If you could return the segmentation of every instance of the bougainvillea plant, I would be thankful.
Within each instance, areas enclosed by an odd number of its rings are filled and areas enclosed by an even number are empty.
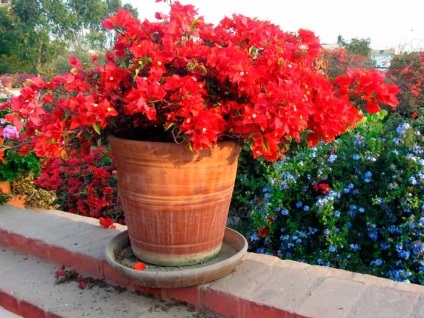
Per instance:
[[[399,96],[399,104],[398,111],[404,115],[414,117],[418,115],[417,110],[421,108],[424,104],[424,52],[412,52],[410,53],[402,53],[393,57],[388,71],[388,75],[394,77],[396,85],[401,89],[401,93]]]
[[[59,158],[51,158],[44,163],[42,173],[35,181],[35,185],[47,190],[55,191],[57,193],[55,202],[61,210],[86,216],[98,218],[100,224],[105,228],[113,227],[115,222],[124,224],[124,214],[118,196],[116,169],[110,158],[108,150],[102,147],[92,148],[90,154],[86,155],[78,155],[71,153],[71,157],[66,160]]]
[[[364,101],[369,112],[378,112],[382,103],[395,107],[398,87],[384,83],[384,73],[354,69],[332,81],[315,62],[323,58],[322,47],[313,32],[301,28],[296,34],[283,31],[270,22],[233,14],[232,18],[225,17],[217,26],[205,22],[193,6],[173,2],[169,14],[156,13],[157,21],[138,21],[128,11],[122,10],[102,22],[105,28],[116,32],[116,41],[112,50],[107,53],[105,66],[85,67],[74,57],[70,58],[72,69],[69,73],[57,76],[48,81],[34,77],[17,98],[11,98],[10,105],[16,112],[6,119],[23,130],[31,145],[28,150],[32,149],[40,156],[63,156],[78,145],[84,150],[110,134],[144,140],[174,141],[185,144],[194,150],[207,149],[220,140],[236,140],[251,150],[255,158],[260,157],[272,161],[282,156],[292,142],[307,138],[310,145],[315,145],[320,140],[328,142],[355,125],[363,117],[360,111],[351,101],[352,96],[359,97]]]

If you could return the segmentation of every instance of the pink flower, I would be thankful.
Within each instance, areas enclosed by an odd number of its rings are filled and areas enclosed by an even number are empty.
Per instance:
[[[13,139],[17,139],[19,136],[19,134],[16,127],[15,126],[7,125],[7,126],[3,128],[3,132],[2,133],[4,138]]]

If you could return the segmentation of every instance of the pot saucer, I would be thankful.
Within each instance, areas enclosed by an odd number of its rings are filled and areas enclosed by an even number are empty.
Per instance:
[[[248,245],[246,239],[238,232],[226,227],[222,247],[220,253],[214,258],[204,263],[193,265],[177,267],[169,267],[146,264],[146,269],[142,271],[135,270],[122,264],[123,262],[118,262],[117,257],[122,251],[129,248],[130,244],[128,231],[124,231],[113,237],[106,247],[106,259],[110,266],[116,270],[122,275],[134,282],[146,287],[163,288],[171,288],[184,287],[202,284],[221,278],[233,271],[242,260],[246,253]]]

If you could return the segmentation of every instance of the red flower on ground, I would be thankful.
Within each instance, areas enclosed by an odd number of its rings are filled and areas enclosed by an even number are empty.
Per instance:
[[[81,289],[85,289],[87,287],[87,283],[84,281],[80,281],[78,285],[79,288]]]
[[[108,217],[104,218],[105,217],[100,217],[99,220],[100,225],[104,228],[112,228],[112,229],[116,228],[116,227],[112,218]]]
[[[65,275],[65,271],[62,269],[58,269],[57,271],[56,269],[55,276],[56,277],[61,277]]]
[[[144,271],[146,269],[146,265],[142,262],[138,262],[134,264],[133,269],[139,271]]]

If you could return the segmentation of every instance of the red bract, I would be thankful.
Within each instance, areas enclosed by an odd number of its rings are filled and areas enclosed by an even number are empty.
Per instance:
[[[87,283],[85,281],[81,281],[78,283],[78,287],[81,289],[85,289],[87,287]]]
[[[61,277],[65,275],[65,271],[63,269],[59,269],[55,271],[55,277]]]
[[[395,82],[401,89],[401,93],[399,97],[400,101],[399,108],[399,112],[408,115],[412,114],[423,105],[424,99],[424,52],[416,52],[412,53],[403,53],[393,57],[388,73]]]
[[[117,227],[112,223],[114,223],[113,219],[109,218],[110,217],[104,218],[105,217],[100,217],[99,220],[100,225],[104,228],[111,228],[113,229]]]
[[[353,69],[334,80],[324,74],[322,70],[324,53],[314,32],[302,29],[296,34],[283,31],[272,23],[239,15],[224,19],[216,26],[206,23],[197,13],[193,6],[174,2],[170,7],[170,14],[157,14],[158,21],[139,21],[122,9],[102,23],[105,28],[116,31],[116,41],[112,50],[106,54],[105,66],[84,67],[74,56],[70,60],[72,70],[47,82],[38,78],[17,97],[11,99],[11,105],[16,113],[6,119],[24,130],[38,156],[64,156],[78,145],[85,151],[109,134],[145,140],[174,141],[185,144],[193,150],[206,149],[219,141],[233,139],[250,148],[255,156],[272,161],[282,157],[291,143],[307,138],[311,146],[321,140],[328,142],[355,125],[363,117],[356,102],[360,99],[370,113],[378,112],[382,103],[394,107],[397,103],[397,87],[385,83],[385,77],[381,72]]]
[[[107,227],[111,226],[115,222],[123,217],[123,212],[119,201],[117,187],[116,169],[110,160],[108,151],[104,148],[92,148],[90,153],[85,155],[78,155],[74,151],[66,161],[61,158],[53,158],[44,163],[42,172],[35,182],[36,185],[48,190],[54,190],[57,194],[57,198],[56,203],[59,204],[61,210],[67,211],[81,215],[104,219],[103,224]]]
[[[270,233],[270,229],[266,226],[265,226],[260,229],[259,229],[257,234],[259,238],[263,238],[268,236]]]
[[[146,265],[142,262],[138,262],[134,264],[133,269],[134,269],[138,271],[144,271],[146,269]]]

